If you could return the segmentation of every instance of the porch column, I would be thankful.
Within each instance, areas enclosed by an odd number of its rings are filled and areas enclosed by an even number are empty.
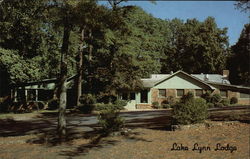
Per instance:
[[[35,101],[38,101],[38,89],[35,89]]]
[[[14,102],[17,102],[17,88],[15,88],[13,89],[14,93]]]
[[[25,90],[25,102],[27,102],[28,98],[28,90],[24,88]]]

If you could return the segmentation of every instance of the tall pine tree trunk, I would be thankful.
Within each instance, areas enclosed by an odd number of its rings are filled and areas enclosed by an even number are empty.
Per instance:
[[[66,63],[67,57],[69,43],[70,29],[67,19],[64,25],[64,29],[63,42],[61,50],[61,71],[59,81],[59,101],[58,120],[58,134],[61,141],[62,141],[65,139],[66,135],[66,120],[65,118],[67,98],[67,89],[66,85],[67,79],[67,61]]]
[[[79,48],[79,60],[77,68],[78,72],[76,86],[76,105],[79,106],[80,104],[80,97],[82,93],[82,80],[83,76],[82,78],[83,74],[83,56],[84,42],[84,38],[85,28],[81,28],[81,38],[80,43],[81,41]]]

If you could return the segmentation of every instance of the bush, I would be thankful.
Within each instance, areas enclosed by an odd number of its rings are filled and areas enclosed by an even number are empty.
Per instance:
[[[168,109],[172,107],[172,105],[168,104],[162,104],[161,107],[165,109]]]
[[[154,108],[159,109],[162,107],[160,106],[159,102],[155,101],[157,102],[153,102],[152,104]]]
[[[229,121],[236,121],[241,119],[240,115],[238,114],[230,114],[228,118]]]
[[[124,126],[124,119],[119,116],[119,111],[117,110],[112,109],[109,109],[105,110],[101,111],[101,112],[98,117],[99,122],[98,122],[99,124],[102,128],[103,133],[106,135],[107,135],[113,132],[118,131]]]
[[[228,99],[222,99],[220,103],[221,103],[225,106],[229,106],[230,102]]]
[[[125,100],[119,100],[119,99],[115,101],[114,104],[115,106],[116,104],[117,108],[121,109],[120,110],[124,109],[125,105],[126,106],[128,102]]]
[[[40,109],[45,109],[45,105],[46,105],[44,102],[40,101],[41,102],[37,102],[39,110]]]
[[[48,103],[48,110],[55,110],[59,108],[59,100],[55,99],[51,99],[53,100],[49,100]]]
[[[181,101],[183,103],[188,102],[188,101],[193,99],[194,97],[193,93],[192,92],[188,92],[188,93],[182,96]]]
[[[96,97],[94,95],[90,94],[85,94],[81,96],[79,100],[81,104],[87,105],[91,104],[95,104],[96,102]]]
[[[171,107],[173,104],[174,103],[170,104],[170,102],[168,100],[164,100],[163,102],[162,100],[161,107],[166,109],[171,108]]]
[[[4,113],[9,112],[9,108],[11,107],[12,103],[12,101],[10,97],[2,97],[4,98],[0,98],[0,113]]]
[[[190,124],[199,123],[204,121],[207,117],[208,112],[207,111],[208,106],[207,105],[205,100],[201,98],[196,99],[190,98],[188,101],[184,102],[177,103],[173,109],[173,115],[174,123],[179,124],[185,124],[183,125]]]
[[[212,103],[207,103],[208,108],[214,108],[216,106]]]
[[[221,97],[220,94],[215,94],[213,95],[212,95],[211,99],[211,103],[215,104],[220,102],[221,101]]]
[[[111,109],[116,110],[123,110],[124,108],[124,106],[116,104],[108,104],[100,103],[96,103],[94,109],[94,110],[99,111]]]
[[[169,96],[167,99],[168,104],[167,102],[167,104],[174,105],[175,103],[175,98],[173,96]]]
[[[222,108],[224,105],[221,103],[215,103],[215,107],[220,108]]]
[[[92,111],[95,109],[95,105],[93,104],[87,104],[83,105],[83,104],[78,107],[78,108],[80,111],[81,112],[85,114],[89,114],[93,112]]]
[[[230,104],[237,104],[238,102],[238,98],[234,97],[233,96],[230,100]]]
[[[207,103],[211,103],[211,100],[212,96],[210,92],[207,92],[203,94],[202,95],[201,97],[206,100]]]

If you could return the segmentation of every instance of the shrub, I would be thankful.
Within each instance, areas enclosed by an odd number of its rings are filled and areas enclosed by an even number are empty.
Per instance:
[[[119,99],[115,101],[114,104],[115,106],[116,104],[116,108],[120,110],[124,109],[124,108],[127,104],[128,102],[125,100],[119,100]]]
[[[37,102],[39,110],[40,109],[45,109],[45,105],[46,105],[44,102],[40,101],[41,102]]]
[[[86,105],[91,104],[95,104],[96,102],[96,97],[94,95],[90,94],[85,94],[81,96],[79,100],[81,104],[85,104],[83,105],[88,104]]]
[[[221,98],[220,94],[216,94],[212,95],[211,99],[211,103],[215,104],[221,101]]]
[[[93,104],[81,104],[78,108],[80,111],[81,112],[85,114],[89,114],[93,112],[92,111],[95,109],[95,105]]]
[[[221,103],[215,103],[215,107],[220,108],[222,108],[224,105]]]
[[[157,109],[161,108],[161,105],[160,107],[159,102],[155,101],[157,102],[154,102],[152,103],[153,107]]]
[[[173,115],[174,123],[179,124],[184,124],[184,125],[188,124],[199,123],[204,121],[207,117],[207,109],[208,107],[205,100],[201,98],[196,99],[192,99],[192,98],[185,102],[183,102],[177,103],[173,109]]]
[[[161,107],[167,109],[171,108],[172,106],[169,104],[162,104]]]
[[[175,104],[175,98],[173,96],[169,96],[167,99],[167,100],[168,103],[166,103],[172,105]]]
[[[48,101],[48,109],[51,110],[55,110],[59,108],[59,100],[55,99],[52,99]]]
[[[99,122],[98,122],[99,124],[102,128],[103,133],[106,135],[107,135],[113,132],[118,131],[124,126],[124,119],[119,116],[119,111],[117,110],[112,109],[109,109],[105,110],[101,111],[101,112],[98,117]]]
[[[228,99],[222,99],[220,103],[221,103],[225,106],[229,106],[230,102]]]
[[[230,100],[230,104],[237,104],[238,102],[238,98],[234,97],[233,96]]]
[[[166,108],[171,108],[172,104],[169,104],[171,103],[167,100],[163,100],[165,101],[162,101],[161,106],[163,108],[168,109]]]
[[[4,113],[9,112],[9,109],[12,104],[12,99],[11,101],[10,97],[2,97],[4,98],[0,98],[0,113]]]
[[[210,108],[214,108],[214,104],[212,103],[207,103],[207,107]]]
[[[242,119],[241,118],[239,114],[230,114],[228,118],[229,121],[234,121]]]
[[[111,109],[116,110],[123,110],[124,108],[124,106],[116,104],[108,104],[100,103],[96,103],[94,109],[94,110],[99,111]]]
[[[182,96],[181,101],[183,103],[188,102],[188,101],[193,99],[194,97],[193,93],[192,92],[188,92],[188,93]]]
[[[216,106],[212,103],[207,103],[208,108],[214,108]]]
[[[212,96],[210,92],[207,92],[203,94],[202,95],[201,97],[206,100],[207,103],[211,103],[211,100]]]

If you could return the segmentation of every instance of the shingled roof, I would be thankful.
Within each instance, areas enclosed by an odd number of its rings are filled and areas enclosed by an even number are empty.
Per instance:
[[[209,82],[219,83],[224,84],[230,84],[230,82],[224,76],[217,74],[189,74],[183,71],[178,71],[172,74],[152,74],[150,78],[147,78],[141,79],[144,87],[147,88],[151,88],[158,84],[159,83],[173,76],[174,76],[179,73],[182,73],[201,82],[206,85],[209,85],[210,88]]]

